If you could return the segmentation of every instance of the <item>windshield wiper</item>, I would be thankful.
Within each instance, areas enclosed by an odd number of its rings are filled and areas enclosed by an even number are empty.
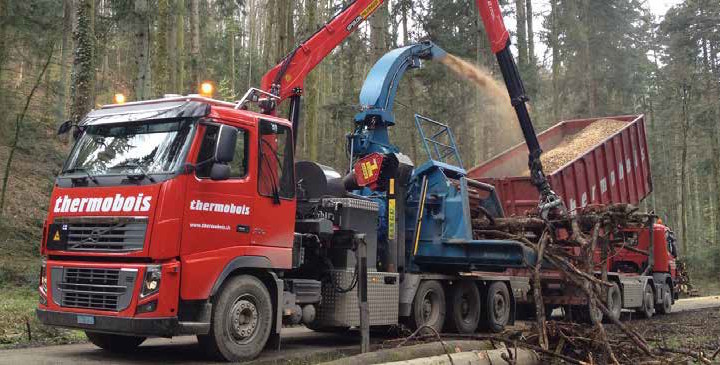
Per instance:
[[[81,172],[85,174],[87,179],[88,179],[97,185],[100,185],[99,182],[96,177],[89,173],[86,168],[82,168],[76,167],[78,168],[73,168],[63,171],[63,174],[71,173],[76,172]]]
[[[139,164],[125,164],[123,165],[114,166],[114,168],[134,168],[139,170],[141,174],[133,173],[129,173],[126,175],[130,178],[137,177],[143,178],[147,178],[150,182],[155,183],[156,183],[156,181],[144,168],[144,167]]]

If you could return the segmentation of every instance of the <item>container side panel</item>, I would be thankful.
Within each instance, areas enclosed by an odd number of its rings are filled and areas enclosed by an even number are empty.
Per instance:
[[[623,162],[625,166],[626,177],[627,191],[628,191],[626,203],[629,203],[633,204],[637,203],[637,191],[635,187],[635,178],[634,169],[631,162],[632,156],[632,151],[630,139],[630,134],[631,134],[629,129],[625,129],[621,134],[623,143]]]
[[[614,161],[613,161],[615,172],[615,182],[618,193],[614,198],[614,202],[624,202],[627,194],[627,191],[625,183],[625,170],[623,161],[622,144],[622,137],[618,135],[613,138],[614,154]]]

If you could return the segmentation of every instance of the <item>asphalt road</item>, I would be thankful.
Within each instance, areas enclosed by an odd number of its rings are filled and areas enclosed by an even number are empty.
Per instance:
[[[107,353],[90,344],[62,345],[0,351],[0,364],[69,364],[73,365],[84,364],[208,364],[208,362],[193,336],[185,336],[171,339],[150,339],[131,354],[120,355]],[[359,335],[355,332],[344,334],[327,334],[317,333],[302,327],[284,329],[283,334],[281,351],[265,351],[257,361],[262,364],[285,363],[293,359],[312,359],[321,360],[322,356],[334,351],[351,351],[359,347]],[[673,312],[678,312],[708,308],[720,307],[720,296],[680,299],[673,307]]]

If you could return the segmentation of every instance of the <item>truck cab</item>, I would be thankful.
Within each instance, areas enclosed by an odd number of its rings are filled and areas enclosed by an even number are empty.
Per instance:
[[[191,96],[107,106],[91,112],[77,127],[75,144],[54,186],[41,249],[43,257],[38,316],[46,324],[86,329],[91,340],[102,347],[121,348],[149,336],[170,336],[185,333],[206,335],[211,331],[209,298],[216,294],[227,278],[239,268],[246,272],[261,271],[254,276],[266,289],[267,298],[242,301],[234,333],[240,344],[256,333],[251,321],[241,317],[263,315],[260,305],[263,300],[273,301],[273,308],[278,308],[277,270],[290,269],[294,236],[295,199],[292,130],[287,120],[235,108],[236,104],[222,102],[197,96]],[[267,313],[276,324],[275,312]],[[270,336],[267,329],[259,336]]]

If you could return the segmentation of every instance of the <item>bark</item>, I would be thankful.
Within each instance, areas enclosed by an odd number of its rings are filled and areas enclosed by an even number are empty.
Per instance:
[[[191,0],[190,29],[191,33],[190,66],[191,77],[190,78],[191,84],[190,88],[194,94],[196,93],[201,82],[202,82],[201,67],[200,33],[200,19],[199,4],[200,0]]]
[[[596,115],[597,105],[597,83],[596,85],[594,62],[592,54],[591,36],[594,31],[594,24],[595,18],[591,13],[592,0],[583,0],[582,2],[581,17],[586,23],[581,32],[583,45],[582,50],[582,61],[586,69],[586,92],[588,111],[589,115]]]
[[[231,19],[228,21],[232,23],[231,27],[232,27],[229,35],[230,51],[230,56],[231,76],[230,74],[231,79],[230,92],[234,99],[236,96],[236,60],[236,34],[237,34],[234,20]]]
[[[7,15],[8,17],[8,0],[0,0],[0,83],[3,79],[3,71],[6,60],[8,55],[7,52],[7,43],[8,45],[7,36],[7,28],[8,22],[4,20]]]
[[[265,16],[263,30],[264,37],[262,46],[263,48],[263,63],[266,70],[271,68],[274,64],[276,55],[274,55],[273,38],[274,30],[276,23],[270,20],[275,18],[277,15],[277,11],[276,0],[267,0],[267,6],[265,10]]]
[[[177,28],[176,38],[177,72],[177,76],[175,88],[175,91],[181,94],[185,94],[185,71],[185,19],[186,9],[185,0],[177,0],[176,9],[177,12],[176,17]]]
[[[93,60],[95,47],[94,40],[94,0],[79,0],[77,4],[77,20],[76,29],[74,33],[74,38],[75,50],[74,48],[73,78],[71,91],[72,95],[71,118],[75,123],[79,123],[92,107],[94,103],[92,96],[94,84],[94,64]]]
[[[388,4],[383,3],[370,18],[371,32],[371,41],[372,47],[371,58],[371,62],[375,62],[383,56],[389,48],[387,48],[388,40],[388,27],[389,21]]]
[[[408,27],[408,21],[410,8],[412,4],[411,0],[402,0],[400,4],[398,4],[401,8],[401,13],[403,29],[403,45],[406,46],[410,44],[410,35]],[[417,162],[418,154],[418,131],[414,128],[410,128],[410,134],[411,142],[410,155],[413,160]],[[409,101],[410,110],[416,110],[415,105],[416,95],[414,78],[410,80],[408,90],[410,96]]]
[[[528,48],[526,24],[526,7],[525,0],[515,0],[516,11],[517,31],[518,63],[520,70],[525,70],[528,64]]]
[[[168,49],[174,47],[168,47],[170,35],[170,24],[169,26],[170,7],[169,0],[158,0],[158,12],[157,33],[155,39],[155,55],[153,64],[154,66],[154,86],[156,95],[162,95],[167,93],[171,90],[170,83],[169,65],[172,60],[168,57]]]
[[[688,198],[687,185],[687,166],[688,144],[688,136],[690,127],[689,122],[689,109],[690,85],[683,85],[681,90],[682,94],[682,115],[681,113],[682,121],[681,132],[682,136],[681,165],[681,174],[680,178],[681,190],[680,198],[681,212],[682,240],[681,244],[683,254],[687,255],[688,241],[688,221],[687,202]]]
[[[558,0],[551,0],[551,21],[550,40],[549,45],[552,50],[552,113],[553,121],[556,121],[560,119],[560,84],[559,79],[560,75],[560,57],[559,34],[559,28],[558,24],[559,18],[559,13]]]
[[[134,86],[136,100],[143,100],[151,98],[150,85],[150,34],[149,7],[148,0],[134,0],[134,22],[133,26],[135,33],[135,46],[134,44],[136,71]]]
[[[306,136],[304,148],[306,152],[306,156],[312,161],[317,161],[319,140],[318,139],[318,115],[319,101],[318,78],[317,72],[311,72],[307,77],[305,82],[306,108]],[[305,1],[305,17],[307,24],[304,30],[304,38],[306,38],[314,32],[317,26],[317,14],[318,6],[317,2]]]
[[[535,49],[534,38],[533,15],[532,0],[526,0],[526,8],[527,30],[528,57],[528,61],[531,66],[535,66]]]
[[[69,70],[68,64],[72,46],[72,35],[75,10],[73,0],[63,0],[63,34],[61,46],[60,63],[60,83],[58,89],[58,98],[56,108],[56,118],[59,122],[65,120],[65,116],[69,87],[69,85],[67,81]]]
[[[285,0],[282,5],[277,9],[278,13],[278,21],[277,40],[276,44],[277,48],[276,54],[278,58],[283,57],[291,51],[294,41],[293,32],[294,34],[293,23],[293,18],[294,0]],[[315,4],[316,8],[317,4]]]
[[[255,5],[255,0],[248,0],[248,15],[246,20],[249,31],[249,35],[247,55],[248,59],[247,72],[248,73],[247,86],[248,90],[252,86],[253,70],[256,49],[258,48],[256,39],[257,37],[256,30],[257,8]]]

